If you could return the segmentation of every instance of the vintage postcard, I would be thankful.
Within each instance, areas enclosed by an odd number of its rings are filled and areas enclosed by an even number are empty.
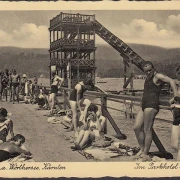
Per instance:
[[[180,111],[180,2],[172,2],[0,2],[0,140],[0,177],[104,177],[108,176],[113,177],[180,177],[180,156],[179,135]]]

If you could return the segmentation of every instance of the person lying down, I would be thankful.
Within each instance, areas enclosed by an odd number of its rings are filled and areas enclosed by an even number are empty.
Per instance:
[[[24,151],[21,147],[22,145],[25,141],[25,137],[20,134],[17,134],[11,141],[2,143],[0,146],[0,162],[5,161],[12,158],[19,156],[17,155],[23,154],[27,156],[31,156],[32,155],[29,151],[25,150]]]

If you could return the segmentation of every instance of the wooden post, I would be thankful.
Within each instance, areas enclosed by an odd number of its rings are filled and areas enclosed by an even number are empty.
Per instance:
[[[70,63],[71,60],[68,61],[67,70],[67,74],[68,84],[68,88],[71,89],[71,61]]]
[[[66,109],[66,102],[65,104],[66,96],[66,92],[67,91],[63,90],[63,96],[64,100],[63,107],[65,111]]]
[[[107,97],[105,96],[101,96],[101,103],[102,111],[102,115],[104,115],[103,111],[104,107],[106,110],[107,106]],[[107,134],[107,120],[106,120],[104,129],[104,133]]]
[[[102,115],[108,119],[115,131],[116,131],[117,135],[116,137],[120,139],[125,139],[127,138],[126,135],[123,134],[118,127],[110,114],[107,109],[107,96],[105,95],[103,96],[101,96],[101,101],[102,111]],[[104,133],[107,134],[107,124],[105,124],[105,126]]]
[[[126,78],[127,68],[125,64],[124,65],[124,86],[126,83]]]
[[[152,134],[153,136],[153,140],[159,151],[162,155],[164,157],[167,159],[173,159],[173,155],[165,150],[164,146],[163,145],[155,132],[153,128]]]
[[[133,65],[131,61],[130,62],[130,71],[131,77],[130,86],[130,90],[131,90],[135,89],[133,87],[133,80],[134,76],[133,69]]]

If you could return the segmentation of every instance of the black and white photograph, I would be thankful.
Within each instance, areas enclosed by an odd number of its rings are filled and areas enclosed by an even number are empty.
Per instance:
[[[123,167],[123,163],[129,162],[134,163],[133,169],[161,169],[176,170],[180,168],[179,126],[180,120],[180,10],[70,10],[58,8],[58,10],[0,10],[0,144],[0,170],[10,170],[2,165],[9,163],[11,169],[27,170],[29,164],[43,163],[43,170],[62,170],[66,168],[61,164],[57,165],[57,162],[79,163],[88,165],[87,162],[92,163],[96,166],[99,163],[120,163]],[[148,163],[147,167],[140,164]],[[91,173],[96,173],[94,168]]]

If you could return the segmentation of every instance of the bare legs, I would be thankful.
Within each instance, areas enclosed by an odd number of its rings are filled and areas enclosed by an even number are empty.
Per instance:
[[[178,151],[177,160],[178,161],[180,161],[180,148],[179,143],[180,131],[179,126],[173,125],[172,124],[172,128],[171,141],[171,146],[174,150]]]
[[[49,100],[51,103],[51,107],[50,112],[52,113],[55,106],[55,102],[56,94],[55,93],[51,93],[50,95],[50,99]]]
[[[70,130],[73,130],[73,127],[76,134],[77,132],[77,120],[78,122],[77,117],[77,105],[76,101],[72,101],[70,100],[69,102],[71,107],[72,113],[72,127],[71,125]]]
[[[93,131],[85,130],[87,131],[81,130],[75,142],[76,145],[79,145],[80,148],[82,148],[87,144],[89,140],[93,140],[92,141],[95,139],[95,135]]]
[[[51,108],[50,112],[52,113],[54,108],[56,104],[60,107],[61,110],[62,108],[62,107],[58,101],[56,94],[57,93],[51,93],[49,98],[49,102],[51,102]]]
[[[12,98],[13,104],[15,100],[15,96],[16,96],[18,103],[19,101],[19,86],[12,86]]]
[[[134,125],[134,129],[136,136],[137,139],[140,147],[140,152],[137,154],[139,155],[141,154],[146,155],[148,154],[152,141],[152,130],[155,116],[157,115],[158,111],[156,109],[150,108],[146,108],[144,111],[144,113],[141,109],[137,115],[136,120]]]
[[[144,128],[143,116],[144,118],[143,113],[143,112],[144,111],[140,110],[137,115],[136,118],[134,126],[134,129],[136,136],[137,139],[140,147],[140,150],[138,154],[137,155],[137,156],[143,153],[145,144],[144,143],[145,139]]]

